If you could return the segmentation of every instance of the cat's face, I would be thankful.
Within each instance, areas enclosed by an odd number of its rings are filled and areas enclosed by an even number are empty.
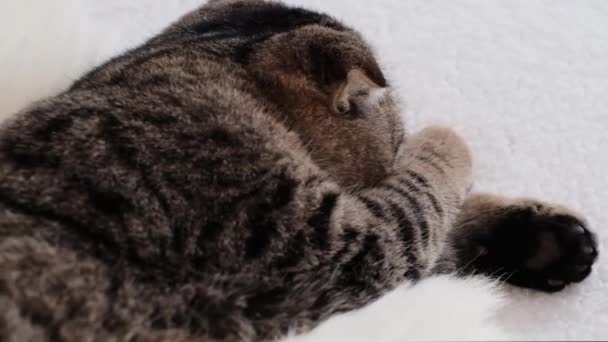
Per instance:
[[[239,61],[251,76],[257,90],[276,109],[275,114],[290,129],[298,134],[315,162],[338,182],[347,187],[359,187],[370,186],[383,179],[390,170],[403,137],[403,129],[399,114],[384,77],[371,51],[360,35],[328,16],[304,10],[286,7],[278,3],[252,0],[244,1],[224,1],[216,2],[199,14],[185,19],[185,25],[196,25],[197,21],[205,21],[212,17],[220,18],[217,22],[227,33],[244,32],[240,38],[244,41],[243,55],[239,57]]]

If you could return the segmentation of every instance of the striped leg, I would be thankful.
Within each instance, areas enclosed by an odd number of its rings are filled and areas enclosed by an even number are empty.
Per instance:
[[[378,217],[393,219],[401,233],[410,262],[418,266],[416,270],[410,269],[414,274],[427,275],[436,265],[446,240],[448,231],[455,221],[456,215],[470,186],[472,164],[469,150],[459,136],[449,129],[440,127],[430,127],[413,136],[403,145],[396,163],[397,174],[380,185],[361,194],[360,198],[371,213]]]
[[[414,280],[429,273],[439,256],[448,231],[464,198],[470,183],[471,161],[468,149],[459,137],[450,130],[442,128],[429,128],[411,137],[403,147],[393,175],[377,186],[355,193],[339,192],[336,187],[326,183],[317,184],[314,189],[320,195],[317,204],[310,209],[306,222],[309,228],[292,231],[292,241],[286,244],[288,253],[277,263],[283,266],[282,284],[252,295],[248,300],[257,304],[250,314],[264,322],[280,323],[281,327],[269,325],[268,330],[283,329],[294,323],[317,322],[335,312],[358,308],[405,280]]]

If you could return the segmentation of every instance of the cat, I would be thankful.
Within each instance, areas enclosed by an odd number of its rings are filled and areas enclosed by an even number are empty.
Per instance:
[[[394,95],[371,50],[357,32],[324,14],[262,0],[213,1],[189,14],[147,43],[93,70],[60,95],[38,102],[15,116],[0,129],[0,308],[0,341],[259,341],[276,339],[291,330],[305,332],[332,315],[362,307],[402,283],[441,273],[477,273],[501,278],[515,285],[552,292],[587,278],[597,257],[597,241],[581,215],[561,206],[528,199],[512,199],[490,194],[472,193],[472,155],[463,140],[449,128],[433,126],[411,135],[405,131]]]

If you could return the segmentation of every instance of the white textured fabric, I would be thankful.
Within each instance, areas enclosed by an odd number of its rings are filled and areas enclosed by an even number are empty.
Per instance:
[[[608,213],[604,208],[608,203],[608,37],[608,1],[598,0],[488,0],[291,0],[290,2],[330,12],[359,30],[372,42],[388,75],[404,102],[406,121],[411,131],[433,123],[445,123],[457,129],[471,145],[476,159],[476,189],[518,196],[532,196],[567,204],[583,212],[600,235],[601,247],[606,246]],[[0,118],[6,117],[29,102],[61,90],[85,70],[151,35],[202,0],[0,0]],[[412,289],[402,288],[361,311],[331,320],[306,337],[306,341],[403,341],[411,339],[460,339],[503,338],[486,318],[491,316],[499,301],[488,285],[479,280],[466,281],[440,277],[426,281]],[[602,252],[592,277],[584,283],[552,296],[510,288],[506,306],[493,319],[508,333],[520,339],[608,339],[608,266]],[[427,302],[430,310],[420,310]]]
[[[394,342],[417,341],[475,341],[508,340],[511,335],[499,326],[495,316],[497,309],[502,307],[504,298],[490,282],[482,278],[461,279],[444,276],[436,276],[424,280],[414,286],[403,285],[362,309],[331,318],[308,334],[284,339],[280,342]]]

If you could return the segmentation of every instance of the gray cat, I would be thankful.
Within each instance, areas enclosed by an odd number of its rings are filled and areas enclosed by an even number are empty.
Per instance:
[[[290,329],[306,331],[333,314],[363,306],[404,281],[412,281],[441,272],[472,272],[500,277],[513,284],[553,292],[586,278],[597,255],[596,241],[581,217],[564,208],[535,201],[508,199],[490,195],[470,194],[472,162],[470,152],[459,136],[447,128],[433,127],[407,137],[389,87],[365,41],[354,31],[325,15],[276,3],[252,1],[215,1],[188,15],[143,46],[114,59],[86,75],[64,93],[31,106],[1,128],[0,139],[0,341],[257,341],[277,338]]]

